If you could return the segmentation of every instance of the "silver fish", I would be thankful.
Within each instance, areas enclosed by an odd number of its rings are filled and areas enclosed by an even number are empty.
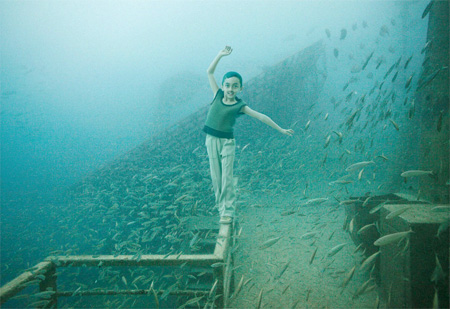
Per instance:
[[[394,211],[393,211],[386,216],[386,220],[387,218],[388,220],[394,218],[398,216],[406,211],[412,207],[410,206],[406,206],[401,208],[400,208]]]
[[[413,170],[408,170],[410,171],[403,172],[400,176],[405,178],[419,176],[428,175],[432,175],[434,174],[433,171],[414,170]]]
[[[375,246],[383,246],[388,245],[401,240],[408,236],[410,233],[414,233],[413,232],[411,229],[410,231],[394,233],[383,236],[376,240],[374,243]]]
[[[422,19],[425,18],[431,9],[434,3],[434,0],[431,0],[428,4],[424,10],[422,15]]]
[[[367,269],[371,266],[372,266],[376,259],[380,253],[380,251],[377,251],[377,252],[373,254],[364,260],[364,261],[361,265],[360,269],[362,270]]]
[[[329,257],[333,256],[337,253],[346,245],[347,245],[347,243],[343,243],[341,244],[340,244],[334,247],[328,252],[327,256]]]
[[[320,204],[328,200],[328,198],[313,198],[315,199],[310,199],[304,204],[307,205],[316,204]]]
[[[354,172],[352,171],[358,170],[365,167],[366,166],[371,164],[375,164],[375,162],[373,161],[363,161],[351,165],[344,170],[348,172]]]
[[[261,245],[260,245],[259,249],[265,249],[270,247],[279,241],[280,238],[281,240],[281,236],[279,237],[273,238],[266,241]]]

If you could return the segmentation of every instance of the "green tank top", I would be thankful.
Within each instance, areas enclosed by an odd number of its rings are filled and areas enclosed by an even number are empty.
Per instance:
[[[207,115],[206,122],[203,131],[211,135],[221,138],[234,138],[233,131],[233,127],[235,123],[237,117],[244,114],[240,112],[243,107],[247,105],[244,101],[236,97],[237,102],[232,105],[227,105],[222,102],[223,96],[224,98],[224,93],[222,89],[219,89],[216,94]]]

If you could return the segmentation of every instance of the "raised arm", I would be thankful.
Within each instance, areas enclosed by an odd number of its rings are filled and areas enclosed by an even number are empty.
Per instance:
[[[211,88],[215,96],[219,88],[215,79],[214,74],[217,65],[219,61],[223,56],[227,56],[228,55],[232,52],[232,48],[230,46],[226,46],[224,49],[219,52],[210,65],[207,70],[208,77]]]
[[[283,134],[287,135],[292,136],[294,132],[292,129],[284,129],[277,125],[271,118],[266,115],[253,110],[247,106],[244,106],[241,111],[246,114],[252,117],[257,119],[273,128]]]

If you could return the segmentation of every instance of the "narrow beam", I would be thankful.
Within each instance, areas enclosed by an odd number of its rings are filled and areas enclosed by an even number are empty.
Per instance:
[[[204,255],[182,255],[143,255],[138,258],[134,255],[120,255],[116,256],[112,255],[88,255],[66,256],[51,256],[47,258],[48,261],[52,261],[59,267],[77,267],[85,265],[86,266],[127,266],[131,267],[142,266],[179,266],[186,263],[186,265],[193,266],[208,266],[215,263],[223,261],[220,257],[212,254]]]
[[[218,235],[215,249],[214,254],[215,256],[219,257],[223,260],[224,260],[226,256],[226,252],[229,248],[228,247],[230,243],[231,228],[231,224],[221,224],[220,227],[219,231],[219,235]]]
[[[150,290],[142,289],[135,290],[97,290],[75,291],[65,291],[57,292],[58,297],[84,296],[107,295],[140,295],[151,294]],[[210,291],[198,290],[176,290],[169,293],[170,295],[181,296],[194,296],[207,295]],[[155,292],[158,294],[164,294],[166,290],[160,290]]]
[[[52,267],[52,262],[48,261],[43,261],[34,266],[31,270],[25,272],[20,275],[0,288],[0,304],[3,304],[5,302],[11,297],[15,295],[28,286],[32,281],[36,280],[40,282],[40,280],[36,279],[36,275],[42,275],[47,273]]]

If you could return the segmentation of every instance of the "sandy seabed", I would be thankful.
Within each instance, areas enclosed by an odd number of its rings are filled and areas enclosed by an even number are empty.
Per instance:
[[[305,202],[289,196],[279,196],[275,199],[263,196],[241,194],[239,205],[236,228],[237,232],[241,229],[234,255],[234,285],[236,289],[242,277],[245,284],[237,295],[232,295],[228,306],[234,308],[254,308],[258,306],[260,293],[262,289],[261,308],[373,308],[377,306],[377,288],[356,297],[355,294],[359,287],[370,278],[369,270],[359,270],[360,265],[364,258],[361,252],[355,252],[356,247],[349,235],[343,228],[345,217],[345,210],[335,201],[328,200],[321,204],[301,205]],[[259,248],[265,241],[282,236],[275,244],[263,249]],[[332,248],[343,243],[347,244],[332,256],[328,254]],[[344,289],[343,283],[356,265],[355,272]],[[317,248],[316,255],[312,257]],[[374,286],[374,281],[369,285]]]

